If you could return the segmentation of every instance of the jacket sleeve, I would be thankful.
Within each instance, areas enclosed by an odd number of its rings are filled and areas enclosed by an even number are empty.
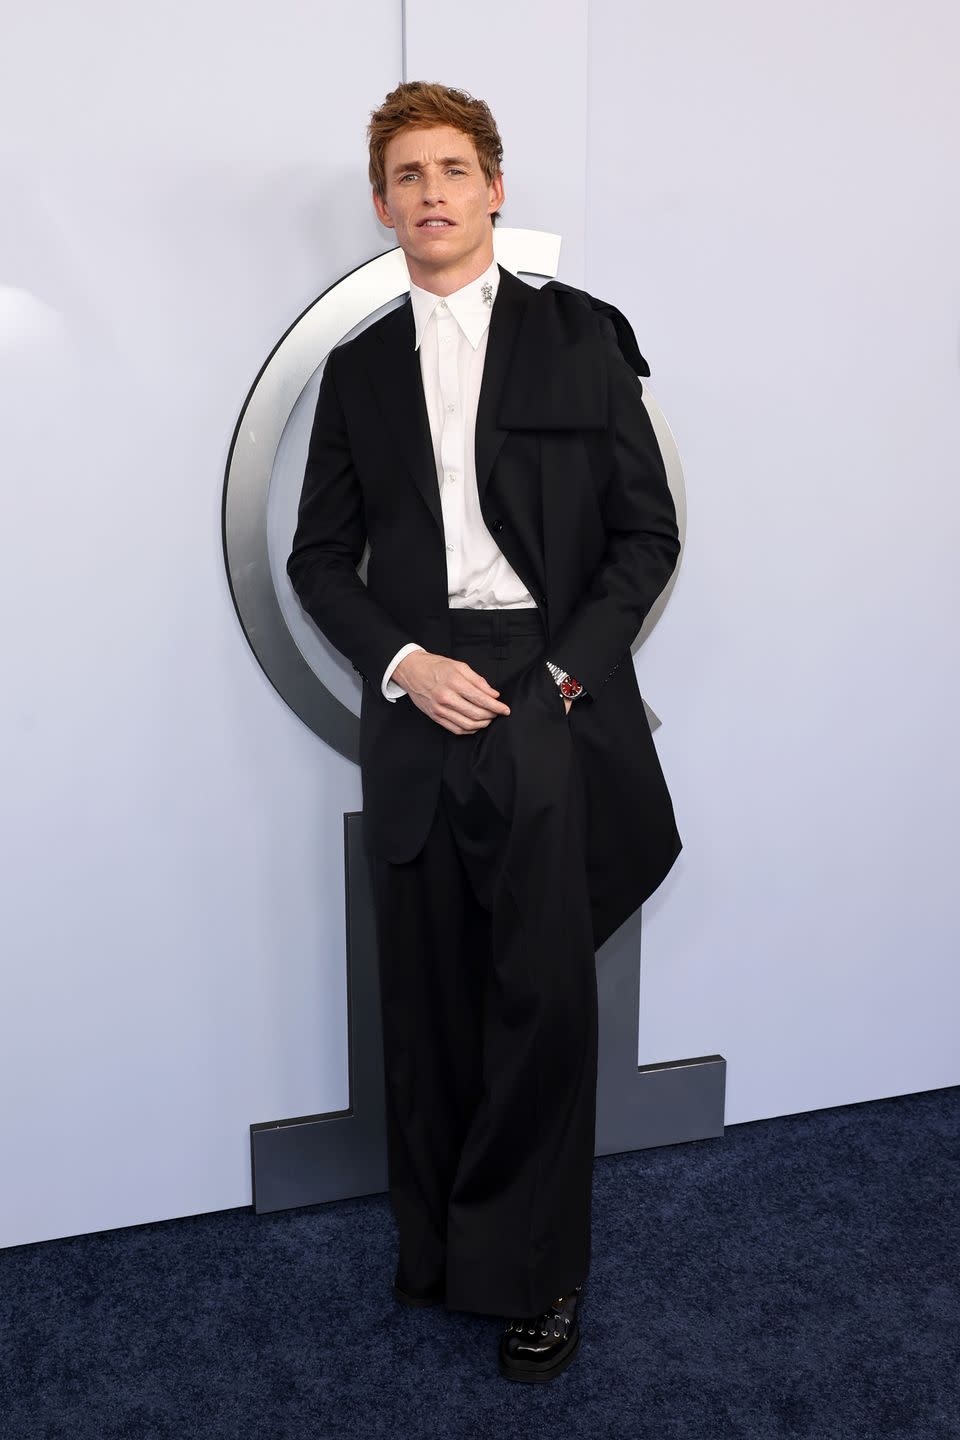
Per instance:
[[[599,319],[607,368],[607,428],[610,472],[603,506],[606,546],[601,562],[570,615],[550,642],[550,658],[579,680],[595,699],[629,650],[647,614],[674,571],[681,549],[675,509],[656,435],[642,399],[642,383],[621,350],[613,321],[602,314]]]
[[[386,664],[402,647],[413,640],[372,597],[357,572],[367,539],[361,486],[354,467],[345,418],[337,390],[336,371],[337,350],[327,357],[312,427],[295,533],[285,569],[302,605],[330,642],[350,660],[363,679],[379,691]]]

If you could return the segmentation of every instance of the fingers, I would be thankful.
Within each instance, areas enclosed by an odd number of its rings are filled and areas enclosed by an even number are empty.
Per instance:
[[[484,728],[496,717],[510,715],[510,707],[499,698],[500,692],[481,675],[464,662],[447,657],[430,655],[425,652],[415,652],[402,661],[410,699],[431,719],[454,734],[468,734]]]
[[[465,735],[474,733],[489,726],[491,720],[470,724],[461,724],[445,720],[439,717],[431,717],[443,728],[456,735]]]
[[[434,708],[439,711],[452,712],[455,717],[475,721],[488,721],[496,715],[510,712],[500,701],[491,701],[474,691],[464,694],[452,689],[439,691],[434,697]]]
[[[448,723],[460,727],[458,733],[467,733],[487,725],[494,716],[510,714],[509,706],[499,699],[499,692],[487,682],[485,678],[465,663],[451,660],[443,667],[442,682],[430,695],[430,714],[440,723]]]
[[[437,696],[431,710],[431,717],[449,727],[457,727],[457,733],[469,733],[477,729],[484,728],[489,725],[494,716],[480,707],[475,706],[460,698],[454,696],[447,700]]]
[[[495,716],[479,706],[474,706],[463,700],[453,692],[444,692],[428,696],[412,692],[411,699],[430,719],[455,734],[465,734],[472,733],[489,725]]]
[[[453,664],[461,676],[476,690],[489,699],[496,699],[500,692],[490,685],[486,679],[464,662],[454,661]]]
[[[471,705],[491,714],[510,714],[509,706],[499,699],[500,692],[490,685],[483,676],[474,671],[464,662],[452,662],[455,668],[454,673],[447,681],[446,689],[455,693],[460,701]],[[451,703],[448,701],[444,702],[442,696],[437,696],[441,703]]]

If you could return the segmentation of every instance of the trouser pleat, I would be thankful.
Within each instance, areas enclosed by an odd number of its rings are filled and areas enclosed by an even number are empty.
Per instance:
[[[583,843],[585,802],[568,717],[545,665],[542,634],[501,634],[496,639],[460,637],[454,652],[501,690],[512,711],[474,736],[446,736],[443,784],[431,831],[418,857],[399,867],[373,857],[381,981],[390,1197],[399,1232],[401,1272],[407,1287],[422,1291],[444,1284],[449,1307],[501,1315],[534,1314],[585,1278],[589,1266],[597,1068],[597,989]]]

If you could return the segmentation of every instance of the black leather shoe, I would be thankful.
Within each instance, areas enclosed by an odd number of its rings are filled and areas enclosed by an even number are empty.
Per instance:
[[[426,1292],[411,1292],[404,1289],[399,1284],[400,1272],[398,1267],[392,1287],[392,1292],[395,1298],[405,1305],[418,1307],[427,1306],[443,1303],[445,1297],[444,1287]]]
[[[501,1334],[499,1349],[499,1372],[506,1378],[523,1382],[538,1382],[549,1381],[562,1372],[572,1361],[580,1344],[579,1305],[583,1290],[582,1283],[559,1304],[555,1303],[537,1317],[513,1320]]]

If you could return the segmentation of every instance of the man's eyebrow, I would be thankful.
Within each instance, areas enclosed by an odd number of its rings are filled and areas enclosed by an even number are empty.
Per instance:
[[[422,168],[419,161],[412,161],[398,164],[393,167],[392,174],[397,175],[406,171],[415,170]],[[468,166],[470,163],[469,159],[462,157],[450,156],[441,158],[438,163],[443,166],[454,165]]]

